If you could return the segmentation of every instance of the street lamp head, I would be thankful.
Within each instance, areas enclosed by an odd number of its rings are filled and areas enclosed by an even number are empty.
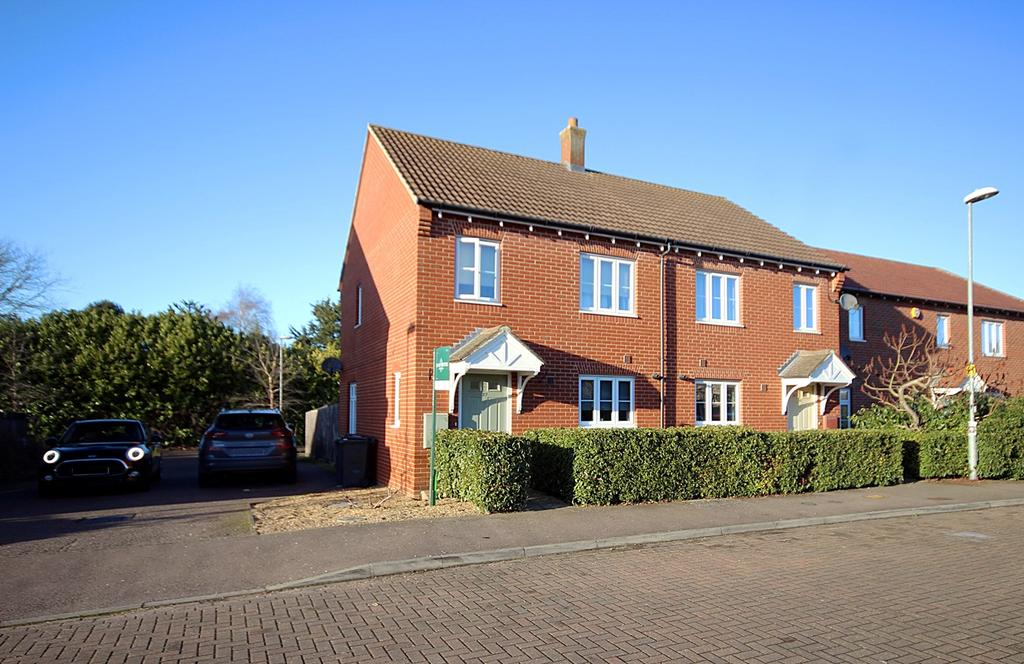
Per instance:
[[[985,187],[976,190],[967,195],[964,199],[964,204],[971,204],[979,202],[995,196],[999,193],[998,189],[991,187]]]

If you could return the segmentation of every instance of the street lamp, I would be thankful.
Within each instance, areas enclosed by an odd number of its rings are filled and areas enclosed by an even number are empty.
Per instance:
[[[977,427],[975,407],[975,392],[976,374],[974,351],[973,298],[973,204],[994,197],[999,193],[998,189],[991,187],[985,187],[973,191],[963,199],[968,208],[968,268],[967,291],[968,323],[968,360],[967,375],[969,394],[968,447],[969,474],[970,480],[977,480],[978,451],[977,446]]]
[[[279,409],[282,414],[284,410],[283,397],[283,342],[294,339],[292,336],[280,336],[279,339],[280,343],[279,344]]]

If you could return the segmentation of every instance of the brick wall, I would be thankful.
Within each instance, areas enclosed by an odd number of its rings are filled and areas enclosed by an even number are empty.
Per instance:
[[[943,365],[953,369],[952,382],[961,382],[965,376],[963,369],[967,362],[967,321],[966,306],[945,306],[888,298],[857,292],[856,296],[863,309],[864,342],[849,340],[847,313],[843,312],[841,319],[841,333],[843,353],[856,373],[861,374],[864,366],[874,357],[889,357],[893,352],[883,343],[886,332],[897,336],[903,327],[927,336],[934,341],[938,315],[948,315],[950,319],[950,346],[939,353]],[[976,308],[974,325],[976,365],[979,373],[991,387],[1012,394],[1020,394],[1024,389],[1024,315],[997,314],[987,310]],[[1001,320],[1004,325],[1004,357],[984,357],[981,351],[981,320]],[[872,400],[861,390],[861,380],[856,380],[851,393],[853,411],[870,404]],[[915,308],[920,309],[919,317],[913,318],[910,311]]]

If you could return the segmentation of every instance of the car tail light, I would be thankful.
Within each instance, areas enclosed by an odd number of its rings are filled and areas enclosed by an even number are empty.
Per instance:
[[[287,428],[278,427],[273,429],[270,433],[273,437],[281,439],[287,439],[290,437],[290,433]]]
[[[214,439],[223,438],[227,436],[227,432],[222,430],[215,430],[206,432],[206,439]]]

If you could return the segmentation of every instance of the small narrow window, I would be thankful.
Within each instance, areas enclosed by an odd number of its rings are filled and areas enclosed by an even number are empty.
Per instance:
[[[357,384],[354,382],[349,384],[348,405],[348,434],[357,434]]]
[[[793,316],[794,330],[801,332],[817,332],[816,307],[816,298],[817,288],[811,285],[803,284],[793,284]]]
[[[585,312],[627,315],[634,313],[635,280],[634,275],[635,265],[632,261],[588,254],[580,254],[580,310]]]
[[[849,335],[849,339],[853,341],[864,341],[863,318],[863,309],[860,305],[848,311]]]
[[[581,427],[634,427],[634,382],[632,377],[602,376],[581,376],[579,384],[579,423]]]
[[[726,324],[739,324],[738,308],[739,277],[735,275],[712,273],[698,270],[696,280],[696,303],[697,321]]]
[[[839,425],[839,429],[846,429],[851,428],[851,423],[850,419],[851,411],[851,394],[849,388],[843,388],[839,390],[839,404],[840,408]]]
[[[400,372],[394,372],[394,397],[393,402],[394,406],[393,421],[392,427],[396,428],[400,427],[400,420],[401,374]]]
[[[458,237],[456,247],[456,260],[455,293],[456,299],[473,300],[495,302],[499,301],[499,263],[500,251],[498,242],[468,237]]]
[[[735,382],[715,381],[696,381],[696,397],[695,422],[697,426],[712,425],[735,425],[740,423],[739,383]]]
[[[999,321],[982,321],[981,327],[982,337],[982,355],[989,356],[999,357],[1004,355],[1003,340],[1003,324]]]
[[[357,293],[356,302],[357,308],[356,315],[356,319],[354,327],[359,327],[362,323],[362,313],[363,293],[361,284],[357,286]]]
[[[950,331],[950,319],[948,315],[938,315],[936,321],[936,346],[942,348],[949,347],[951,338]]]

